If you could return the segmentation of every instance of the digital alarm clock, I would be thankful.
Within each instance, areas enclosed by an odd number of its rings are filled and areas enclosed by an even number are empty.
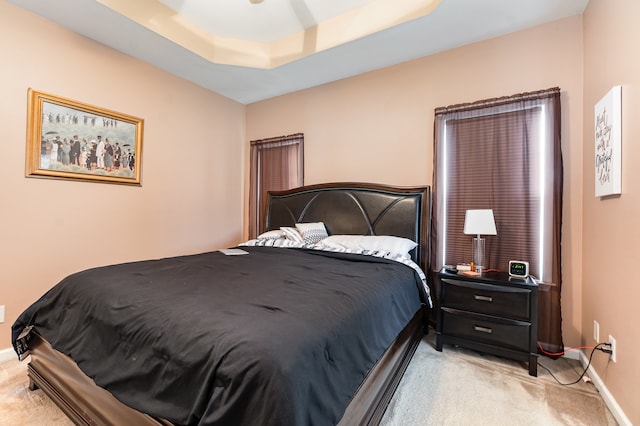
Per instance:
[[[529,263],[525,261],[510,260],[509,263],[509,275],[515,277],[525,278],[529,276]]]

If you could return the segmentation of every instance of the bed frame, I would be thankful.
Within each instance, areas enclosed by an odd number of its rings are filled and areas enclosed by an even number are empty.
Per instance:
[[[266,229],[276,229],[282,226],[292,226],[298,222],[323,221],[329,234],[394,235],[413,239],[418,245],[411,255],[426,272],[428,253],[428,236],[430,217],[430,187],[400,188],[374,184],[354,183],[334,183],[303,187],[291,190],[270,193],[268,199],[268,212],[266,220]],[[28,335],[30,359],[28,370],[31,391],[39,387],[76,425],[172,425],[165,420],[153,418],[123,404],[107,391],[99,387],[83,373],[72,359],[52,348],[46,340],[33,331]],[[427,306],[422,307],[370,371],[347,407],[339,425],[378,425],[421,339],[427,330],[428,313]]]

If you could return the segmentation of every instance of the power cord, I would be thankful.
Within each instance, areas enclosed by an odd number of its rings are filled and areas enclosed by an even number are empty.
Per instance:
[[[589,358],[588,362],[584,370],[576,380],[572,382],[568,383],[563,383],[552,373],[550,369],[545,366],[538,361],[538,365],[548,372],[556,381],[559,384],[565,386],[573,385],[581,381],[590,366],[592,359],[593,355],[596,350],[611,354],[611,344],[607,342],[608,343],[598,343],[595,347],[585,346],[581,346],[570,348],[564,351],[556,353],[551,353],[544,350],[538,341],[538,347],[544,354],[552,356],[560,356],[571,350],[579,349],[588,348],[592,349]]]

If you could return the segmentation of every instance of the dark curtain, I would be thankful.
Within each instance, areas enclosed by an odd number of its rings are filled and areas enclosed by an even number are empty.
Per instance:
[[[249,238],[254,238],[264,231],[267,203],[267,192],[274,190],[284,190],[302,186],[304,181],[303,160],[303,145],[304,137],[302,133],[291,135],[251,141],[250,146],[251,165],[250,172],[249,228]]]
[[[563,350],[561,326],[561,233],[563,170],[560,142],[560,89],[552,89],[436,109],[435,116],[433,230],[431,267],[433,275],[445,264],[468,263],[471,258],[472,236],[462,234],[466,209],[493,209],[497,231],[496,236],[485,236],[487,267],[507,271],[509,259],[529,261],[531,274],[539,280],[539,310],[538,339],[546,350],[557,352]]]

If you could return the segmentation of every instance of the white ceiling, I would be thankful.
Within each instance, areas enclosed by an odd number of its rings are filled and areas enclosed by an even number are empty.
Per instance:
[[[430,14],[272,68],[259,68],[215,63],[100,3],[95,0],[7,0],[13,3],[88,37],[241,103],[247,104],[359,74],[475,42],[582,13],[589,0],[442,0]],[[249,0],[128,0],[141,8],[150,2],[160,2],[174,11],[183,19],[216,36],[270,43],[324,21],[380,0],[265,0],[258,4],[250,4]],[[398,2],[414,2],[418,0],[394,0]]]
[[[158,0],[163,4],[201,27],[210,33],[226,37],[264,42],[272,42],[362,6],[376,1],[374,0],[264,0],[258,4],[251,4],[249,0]],[[399,2],[404,0],[395,0]]]

